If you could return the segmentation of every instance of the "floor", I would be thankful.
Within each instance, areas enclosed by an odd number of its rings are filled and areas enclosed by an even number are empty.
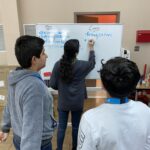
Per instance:
[[[64,142],[63,149],[66,150],[71,150],[71,128],[70,124],[67,128],[67,129]],[[0,143],[0,150],[15,150],[13,145],[12,138],[12,132],[10,132],[9,136],[6,142],[2,143]],[[85,102],[84,111],[85,111],[91,108],[95,107],[95,105],[98,105],[97,101],[93,100],[95,99],[89,99],[91,100],[86,100]],[[54,134],[52,141],[53,149],[54,150],[56,150],[56,134],[57,130]],[[54,108],[54,112],[55,118],[58,118],[57,112],[57,108],[55,107]],[[0,107],[0,120],[1,122],[2,114],[3,107]],[[54,106],[58,106],[57,105],[57,101],[54,101]],[[100,99],[99,103],[103,102]]]
[[[7,141],[0,144],[0,150],[15,150],[14,145],[13,147],[12,137],[12,133],[10,133],[8,138]],[[63,148],[65,150],[71,150],[71,137],[70,139],[71,131],[71,127],[68,127],[66,133],[66,135]],[[56,150],[56,131],[55,133],[52,141],[53,149],[54,150]]]

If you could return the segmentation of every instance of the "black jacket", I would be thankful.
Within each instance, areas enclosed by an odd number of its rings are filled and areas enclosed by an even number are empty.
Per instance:
[[[52,72],[52,75],[50,79],[50,87],[51,87],[56,90],[58,90],[58,109],[60,110],[67,111],[72,110],[70,111],[75,111],[82,110],[83,108],[84,99],[88,98],[87,97],[87,93],[85,83],[85,78],[88,73],[95,67],[95,55],[94,51],[90,51],[89,55],[89,59],[88,61],[78,60],[74,63],[73,70],[73,78],[72,82],[68,84],[61,80],[59,73],[60,64],[60,60],[57,62],[56,62]]]

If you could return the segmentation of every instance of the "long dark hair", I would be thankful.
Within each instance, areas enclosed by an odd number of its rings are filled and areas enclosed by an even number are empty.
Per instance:
[[[67,41],[66,42],[64,45],[64,53],[60,61],[60,74],[61,78],[64,82],[69,83],[72,81],[73,77],[73,64],[76,58],[76,55],[79,51],[79,41],[76,39],[71,39]]]

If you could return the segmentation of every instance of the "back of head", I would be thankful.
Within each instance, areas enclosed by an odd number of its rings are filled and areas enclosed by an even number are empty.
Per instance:
[[[20,36],[16,41],[15,48],[15,54],[18,61],[18,62],[22,68],[27,68],[31,67],[31,61],[33,56],[37,56],[35,57],[39,58],[42,51],[43,50],[44,40],[40,38],[35,36],[25,35],[24,36]]]
[[[76,58],[76,56],[79,51],[79,41],[76,39],[71,39],[67,41],[66,42],[64,45],[64,53],[60,62],[60,71],[61,79],[67,83],[71,82],[71,81],[73,77],[72,71],[73,69],[72,65],[74,61]]]
[[[110,95],[110,96],[119,98],[123,98],[129,96],[134,90],[135,92],[136,86],[140,78],[140,74],[137,66],[134,62],[124,58],[118,57],[116,57],[109,60],[104,64],[102,64],[102,69],[100,70],[100,74],[102,82],[105,88]]]
[[[71,61],[71,60],[75,58],[77,53],[79,52],[79,41],[76,39],[71,39],[67,41],[66,42],[64,45],[64,56],[68,58],[67,59]]]

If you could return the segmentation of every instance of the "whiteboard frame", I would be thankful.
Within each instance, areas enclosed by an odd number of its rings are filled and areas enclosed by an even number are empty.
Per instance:
[[[123,25],[120,23],[38,23],[36,24],[35,25],[35,29],[37,25],[52,25],[50,26],[59,25],[57,26],[61,25],[59,26],[64,25],[64,26],[67,25],[74,25],[72,26],[76,25],[81,26],[79,25],[83,26],[81,25],[85,26],[86,24],[87,26],[92,25],[90,26],[95,25],[105,25],[103,26],[107,25],[111,26],[112,25],[120,25],[122,30],[121,34],[120,32],[121,37],[120,41],[121,41],[120,45],[121,43],[120,48],[120,52],[119,56],[121,57],[121,51],[122,45],[123,31]],[[96,77],[97,78],[88,78],[91,79],[100,79]],[[37,36],[37,32],[36,30],[36,34]]]

